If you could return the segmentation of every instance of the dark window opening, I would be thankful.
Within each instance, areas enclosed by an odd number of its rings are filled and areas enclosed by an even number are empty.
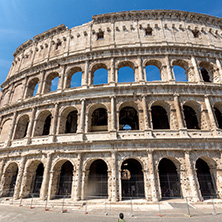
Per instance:
[[[212,197],[217,197],[216,192],[214,184],[212,178],[208,164],[203,160],[202,159],[198,159],[196,163],[197,175],[200,187],[200,190],[202,195],[205,199],[209,198],[210,199]]]
[[[152,31],[154,30],[150,27],[149,27],[145,29],[145,35],[148,36],[152,36]]]
[[[107,116],[107,110],[104,108],[100,108],[96,109],[92,114],[91,125],[91,130],[94,131],[102,131],[107,130],[107,121],[108,123]]]
[[[151,113],[152,111],[152,117],[153,129],[170,129],[169,125],[168,116],[166,111],[163,107],[159,106],[152,106],[151,111],[152,109]]]
[[[218,128],[222,129],[222,113],[215,107],[214,106],[214,110],[218,125]]]
[[[91,164],[90,169],[88,180],[87,192],[87,196],[88,198],[92,198],[107,197],[108,195],[108,182],[107,167],[106,163],[102,160],[96,160]]]
[[[168,198],[181,197],[180,184],[179,176],[178,176],[175,164],[171,161],[169,159],[163,158],[160,162],[158,167],[159,171],[159,175],[161,190],[163,200],[164,198]]]
[[[196,29],[194,30],[192,30],[192,31],[194,38],[198,38],[200,34],[200,31]]]
[[[33,178],[32,190],[32,194],[36,197],[39,197],[42,183],[43,177],[44,167],[42,163],[41,162],[38,166],[37,170],[36,171],[35,178]]]
[[[49,135],[51,122],[52,115],[51,114],[49,115],[48,116],[45,120],[43,128],[43,132],[42,135]]]
[[[26,136],[29,123],[29,117],[26,115],[25,115],[21,117],[18,122],[15,133],[14,139],[21,139],[25,137]]]
[[[200,129],[197,118],[196,113],[191,107],[184,105],[183,107],[185,119],[186,125],[188,130],[189,129]]]
[[[101,31],[97,33],[97,40],[101,40],[104,39],[104,32]]]
[[[68,161],[64,163],[61,169],[59,185],[57,195],[59,195],[59,198],[63,197],[70,198],[71,196],[72,185],[73,171],[73,164],[72,166],[71,162]]]
[[[28,128],[29,122],[27,122],[25,128],[23,136],[23,138],[26,137]]]
[[[144,180],[143,173],[141,165],[137,160],[132,159],[128,159],[124,161],[121,168],[121,172],[122,192],[122,197],[123,199],[136,198],[143,198],[145,197],[144,188]]]
[[[77,129],[77,111],[73,111],[69,113],[66,120],[66,128],[65,133],[76,133]]]
[[[120,110],[119,123],[120,124],[119,129],[122,130],[130,130],[128,129],[135,130],[139,130],[139,123],[137,111],[132,107],[125,107]]]
[[[204,68],[200,68],[201,74],[204,81],[205,82],[211,82],[210,79],[210,77],[208,71]]]
[[[61,40],[60,42],[59,40],[56,44],[56,51],[62,44]]]

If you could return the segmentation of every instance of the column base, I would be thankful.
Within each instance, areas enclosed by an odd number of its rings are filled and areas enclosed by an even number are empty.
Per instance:
[[[179,132],[180,137],[185,138],[189,138],[189,136],[186,128],[181,128],[180,127]]]

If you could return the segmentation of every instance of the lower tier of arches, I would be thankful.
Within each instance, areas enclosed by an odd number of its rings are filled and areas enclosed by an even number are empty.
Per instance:
[[[70,198],[74,201],[90,199],[106,198],[113,202],[131,199],[145,199],[149,201],[157,201],[158,199],[179,198],[184,198],[188,197],[194,201],[215,197],[216,198],[222,198],[222,185],[221,152],[217,151],[208,152],[204,151],[143,151],[138,151],[113,151],[84,153],[60,152],[53,151],[40,155],[32,154],[25,156],[0,160],[0,179],[0,197],[27,198],[32,196],[44,199]]]

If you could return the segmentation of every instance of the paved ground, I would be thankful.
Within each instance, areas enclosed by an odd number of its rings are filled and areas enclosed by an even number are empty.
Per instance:
[[[217,222],[222,221],[222,203],[217,202],[213,203],[212,201],[198,204],[189,204],[187,208],[187,203],[175,201],[164,201],[159,204],[147,204],[135,202],[131,206],[131,202],[119,204],[104,204],[104,202],[96,203],[90,202],[86,205],[72,205],[67,202],[65,202],[64,210],[68,211],[62,214],[62,202],[58,202],[54,205],[49,203],[49,211],[44,211],[44,205],[38,205],[36,200],[33,201],[33,209],[30,209],[29,200],[23,202],[23,206],[19,207],[19,202],[2,201],[0,205],[0,222],[71,222],[106,222],[117,221],[118,215],[122,211],[125,216],[126,222],[131,222],[136,221],[140,222],[151,221],[158,221],[187,222],[185,221],[194,222]],[[191,217],[187,217],[190,212]],[[56,207],[59,203],[61,204],[61,205]],[[85,214],[86,211],[89,214]]]

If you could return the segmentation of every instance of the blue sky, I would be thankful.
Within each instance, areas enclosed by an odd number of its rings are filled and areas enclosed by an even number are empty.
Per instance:
[[[14,57],[12,55],[18,46],[34,36],[60,24],[64,24],[70,28],[77,26],[90,21],[93,15],[113,12],[133,10],[156,9],[173,9],[196,12],[203,13],[215,16],[222,17],[222,4],[221,0],[216,0],[212,1],[208,0],[197,1],[189,0],[184,1],[172,0],[165,1],[161,0],[106,0],[35,0],[37,1],[29,0],[0,0],[0,84],[3,84]]]

